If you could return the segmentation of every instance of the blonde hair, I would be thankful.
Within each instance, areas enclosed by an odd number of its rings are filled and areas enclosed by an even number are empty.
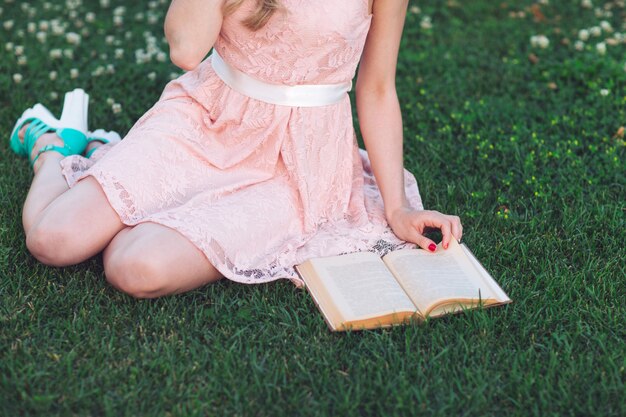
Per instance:
[[[257,0],[257,7],[254,13],[244,19],[243,24],[248,28],[255,31],[263,27],[268,21],[274,13],[276,11],[281,8],[280,0]],[[223,11],[225,17],[235,12],[236,10],[246,0],[226,0]]]

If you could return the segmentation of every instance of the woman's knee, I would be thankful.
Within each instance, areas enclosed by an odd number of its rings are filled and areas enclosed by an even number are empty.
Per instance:
[[[109,203],[98,183],[90,177],[77,183],[75,187],[69,190],[60,196],[38,215],[36,222],[26,231],[26,246],[33,256],[43,263],[52,266],[65,266],[79,263],[99,253],[123,226],[121,221]]]
[[[47,221],[41,221],[29,230],[26,235],[26,245],[30,253],[38,260],[46,265],[59,267],[66,266],[76,263],[74,259],[72,247],[74,238],[72,231],[59,225],[58,223]]]
[[[153,298],[162,295],[167,286],[167,272],[165,266],[155,257],[137,253],[132,250],[123,251],[121,250],[115,250],[111,251],[105,251],[104,262],[105,273],[107,281],[113,286],[119,290],[135,298]]]

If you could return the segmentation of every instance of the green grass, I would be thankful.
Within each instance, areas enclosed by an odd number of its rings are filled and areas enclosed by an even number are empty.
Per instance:
[[[541,8],[547,19],[536,23],[528,11],[524,18],[511,18],[508,13],[530,7],[531,2],[472,1],[462,2],[420,1],[421,14],[409,13],[398,68],[398,88],[404,115],[406,166],[417,176],[426,207],[461,215],[465,228],[464,239],[515,302],[509,305],[392,329],[338,334],[330,333],[308,294],[283,281],[250,287],[226,281],[183,295],[155,300],[136,301],[107,286],[99,258],[63,270],[41,266],[26,252],[19,214],[32,175],[26,161],[15,157],[6,141],[0,147],[0,416],[134,415],[420,415],[617,416],[626,414],[626,299],[624,138],[614,135],[626,122],[626,45],[609,46],[606,55],[598,55],[594,45],[609,34],[589,41],[582,52],[572,47],[579,29],[600,24],[593,11],[581,8],[578,1],[554,0]],[[143,31],[151,31],[162,51],[162,19],[167,5],[113,0],[110,8],[101,8],[97,1],[83,1],[73,19],[62,1],[49,9],[35,0],[25,7],[22,2],[1,1],[0,21],[15,20],[10,31],[0,26],[0,134],[6,139],[20,111],[38,101],[58,110],[63,91],[82,85],[91,94],[90,125],[124,132],[156,100],[175,67],[164,61],[135,65],[134,49],[147,47]],[[56,17],[69,24],[66,31],[90,31],[74,49],[74,59],[49,59],[49,49],[70,47],[63,36],[49,34],[45,45],[38,42],[27,23]],[[626,11],[614,3],[610,20],[616,30],[625,32]],[[546,34],[551,42],[547,49],[531,48],[531,35]],[[21,66],[6,42],[22,45],[28,62]],[[127,6],[123,26],[113,25],[113,6]],[[91,75],[108,62],[114,63],[115,74]],[[432,16],[434,26],[430,31],[419,27],[422,15]],[[107,98],[122,105],[123,112],[114,114]],[[22,73],[23,81],[15,85],[11,74]],[[94,22],[84,22],[87,11],[95,12]],[[115,58],[115,48],[124,48],[124,58]],[[70,68],[79,69],[78,78],[70,79]],[[57,80],[47,78],[52,69],[58,72]],[[539,60],[535,65],[527,57],[533,52]]]

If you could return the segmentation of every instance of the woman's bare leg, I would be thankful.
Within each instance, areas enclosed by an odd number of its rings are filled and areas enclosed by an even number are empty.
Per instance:
[[[153,298],[188,291],[216,281],[224,276],[210,263],[201,251],[182,235],[173,229],[154,223],[143,223],[133,227],[126,228],[116,235],[104,252],[104,263],[107,280],[116,288],[134,297],[141,298]]]
[[[34,177],[22,211],[22,223],[26,234],[33,225],[38,217],[48,205],[58,197],[69,189],[61,171],[60,162],[63,157],[60,153],[49,151],[41,154],[34,164]],[[35,157],[37,153],[43,146],[51,144],[63,147],[62,140],[54,133],[47,133],[40,137],[33,148],[31,159]],[[19,137],[23,140],[24,134],[28,126],[26,125],[19,131]],[[87,151],[96,146],[102,145],[98,142],[94,142],[89,145]]]
[[[79,263],[101,252],[124,226],[116,213],[110,205],[99,183],[93,177],[88,177],[79,182],[72,188],[62,193],[51,202],[36,216],[32,224],[26,233],[26,243],[29,250],[38,260],[45,264],[53,266],[65,266]]]
[[[41,154],[34,164],[34,177],[23,208],[22,217],[23,226],[26,233],[29,231],[38,215],[55,199],[69,188],[62,175],[59,163],[63,156],[57,152],[49,151]],[[36,156],[39,149],[46,145],[51,144],[59,146],[63,146],[61,139],[54,133],[46,133],[39,138],[33,148],[31,156],[31,160]],[[26,125],[19,131],[19,137],[23,140]]]

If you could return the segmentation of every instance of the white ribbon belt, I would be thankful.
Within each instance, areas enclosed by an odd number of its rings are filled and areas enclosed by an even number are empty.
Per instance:
[[[352,82],[337,84],[311,85],[292,85],[270,84],[251,77],[226,63],[214,49],[211,55],[211,64],[216,73],[231,89],[251,98],[272,104],[295,107],[314,107],[335,104],[343,100],[347,92],[351,90]]]

